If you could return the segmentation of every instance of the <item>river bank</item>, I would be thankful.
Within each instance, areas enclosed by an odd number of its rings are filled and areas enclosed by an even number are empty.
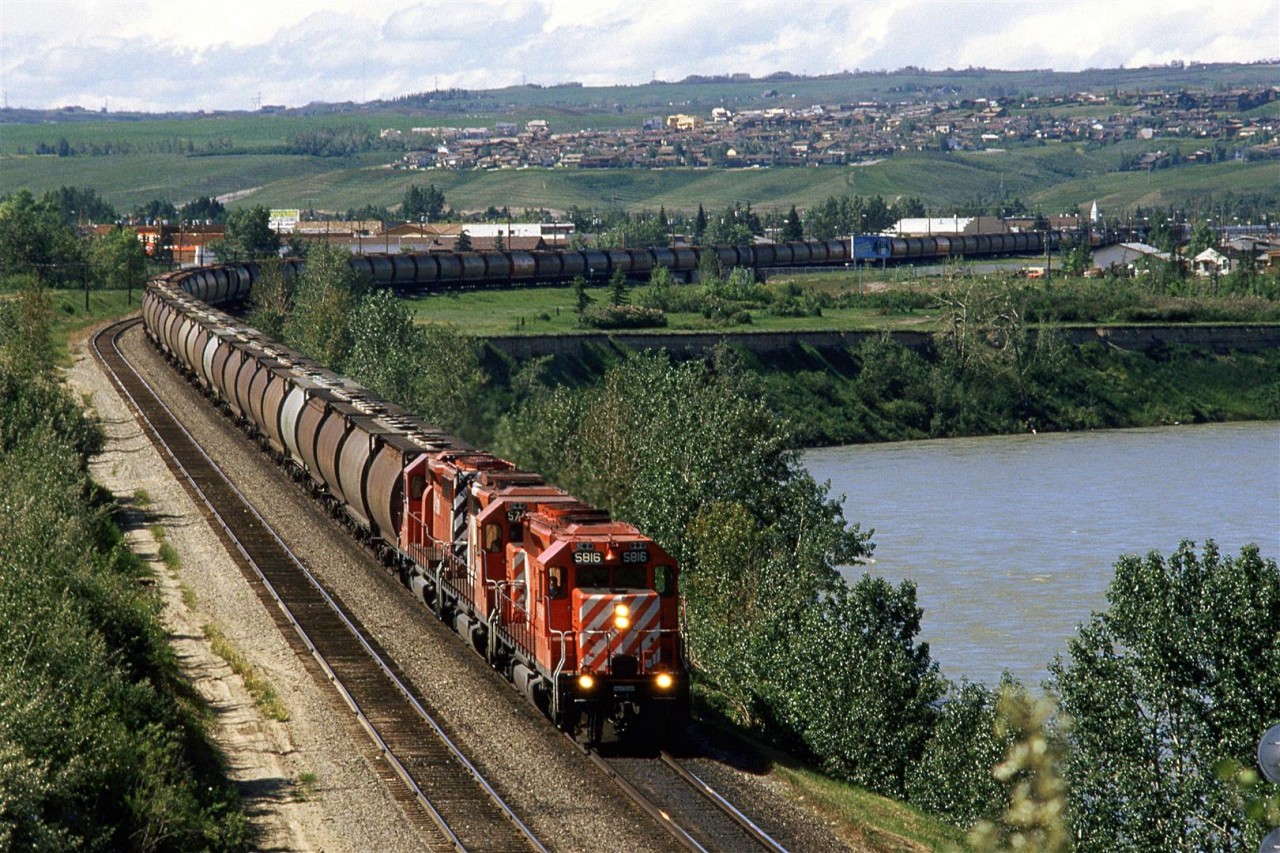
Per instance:
[[[1201,326],[1177,327],[1087,327],[1038,336],[950,340],[910,332],[904,335],[832,333],[818,339],[806,334],[713,336],[645,335],[491,339],[483,346],[482,365],[491,382],[492,403],[479,419],[493,421],[528,389],[531,364],[539,382],[579,387],[596,383],[608,368],[641,349],[664,348],[678,359],[703,357],[715,351],[727,352],[758,380],[761,392],[793,426],[795,446],[802,448],[931,438],[1144,427],[1174,424],[1280,419],[1280,326]]]

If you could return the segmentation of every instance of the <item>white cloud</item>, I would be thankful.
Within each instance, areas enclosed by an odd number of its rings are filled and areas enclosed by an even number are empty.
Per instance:
[[[724,3],[713,0],[471,0],[290,0],[220,0],[214,3],[179,3],[162,0],[4,0],[0,8],[0,73],[7,100],[14,106],[51,107],[74,103],[95,107],[107,100],[113,109],[246,108],[259,91],[266,102],[299,105],[310,101],[385,98],[442,85],[481,88],[528,82],[639,83],[657,77],[674,81],[690,74],[802,72],[928,67],[1054,68],[1064,70],[1185,60],[1248,61],[1280,56],[1280,0],[1156,0],[1049,2],[1031,0],[750,0]]]

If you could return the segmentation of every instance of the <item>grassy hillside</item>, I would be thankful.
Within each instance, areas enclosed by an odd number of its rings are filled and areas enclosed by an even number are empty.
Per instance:
[[[1274,161],[1186,165],[1150,173],[1113,171],[1124,146],[1098,149],[1057,142],[1046,147],[954,154],[910,154],[860,166],[753,170],[557,170],[408,172],[386,168],[387,154],[366,154],[356,158],[322,158],[264,154],[189,157],[170,155],[103,157],[20,157],[3,159],[6,185],[41,192],[61,186],[91,187],[122,211],[161,197],[180,203],[198,196],[251,190],[240,203],[341,211],[367,204],[396,206],[411,183],[435,183],[456,210],[482,210],[489,206],[565,210],[574,205],[602,209],[658,209],[691,211],[701,203],[710,210],[749,200],[759,212],[814,205],[831,195],[921,196],[934,212],[943,212],[976,198],[1020,197],[1050,213],[1081,208],[1096,198],[1107,209],[1167,203],[1226,193],[1247,194],[1276,185],[1279,166]]]
[[[385,168],[400,151],[374,151],[351,157],[317,157],[284,153],[291,139],[318,129],[404,130],[419,126],[465,126],[548,117],[555,129],[637,127],[642,117],[681,110],[699,112],[721,102],[734,108],[850,102],[873,98],[889,101],[1054,95],[1083,90],[1207,89],[1273,83],[1279,66],[1274,64],[1079,72],[910,71],[831,78],[693,82],[593,88],[570,86],[524,87],[360,105],[322,105],[286,115],[224,114],[152,117],[77,112],[52,114],[53,120],[18,124],[16,111],[0,111],[0,161],[5,189],[27,187],[38,193],[63,186],[90,187],[123,212],[159,198],[179,204],[198,196],[246,192],[242,203],[341,211],[367,204],[396,206],[410,183],[435,182],[455,209],[524,208],[666,209],[691,211],[701,204],[711,209],[746,200],[761,210],[811,206],[834,194],[919,196],[937,213],[976,199],[1020,198],[1050,213],[1082,206],[1096,198],[1109,209],[1175,202],[1211,194],[1271,191],[1280,183],[1280,164],[1270,163],[1186,165],[1149,174],[1117,172],[1122,157],[1175,148],[1187,153],[1206,140],[1159,139],[1097,148],[1071,142],[958,154],[902,153],[876,163],[847,167],[746,170],[545,170],[406,173]],[[119,152],[100,156],[36,156],[30,152],[64,141],[73,148],[90,145]],[[1053,108],[1062,115],[1106,114],[1121,109],[1110,105]],[[1279,101],[1252,111],[1260,116],[1277,114]]]

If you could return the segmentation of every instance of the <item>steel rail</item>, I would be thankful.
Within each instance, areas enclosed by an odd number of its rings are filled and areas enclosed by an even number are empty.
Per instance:
[[[141,320],[135,317],[115,323],[93,336],[91,343],[95,356],[108,372],[111,380],[152,434],[153,441],[168,457],[172,468],[180,472],[262,584],[363,729],[373,741],[380,753],[456,850],[464,852],[467,848],[399,759],[329,663],[233,528],[224,513],[217,508],[146,412],[145,408],[112,363],[113,357],[101,349],[100,341],[110,333],[110,342],[115,358],[132,373],[134,379],[228,489],[274,541],[283,554],[309,583],[347,629],[379,671],[388,679],[421,720],[427,724],[450,754],[512,824],[530,847],[540,853],[547,850],[478,770],[452,741],[346,613],[191,434],[151,385],[132,364],[119,347],[119,337]]]
[[[691,832],[679,824],[670,814],[634,785],[600,753],[588,745],[580,743],[566,735],[574,745],[637,805],[656,822],[684,848],[702,853],[709,853],[708,848],[696,839]],[[744,832],[761,847],[774,853],[789,853],[788,849],[772,837],[707,783],[665,751],[661,751],[657,760],[673,771],[680,780],[693,789],[720,812],[726,815]]]
[[[571,742],[581,750],[595,766],[596,766],[636,804],[652,818],[679,843],[687,849],[705,853],[710,853],[690,833],[674,821],[672,817],[626,779],[602,756],[594,750],[568,736]]]
[[[787,849],[769,835],[741,811],[707,783],[683,765],[666,751],[662,751],[659,757],[661,761],[673,770],[685,781],[712,802],[759,843],[763,847],[775,853],[790,853]]]

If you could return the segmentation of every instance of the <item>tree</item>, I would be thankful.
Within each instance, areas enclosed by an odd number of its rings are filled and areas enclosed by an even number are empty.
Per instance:
[[[1092,264],[1092,255],[1087,237],[1077,241],[1066,254],[1063,264],[1063,272],[1071,276],[1081,276]]]
[[[416,184],[410,186],[406,191],[402,204],[402,215],[407,219],[412,221],[425,219],[429,221],[438,221],[443,218],[445,211],[445,197],[442,191],[436,188],[432,182],[426,189]]]
[[[620,267],[614,271],[609,280],[609,284],[611,299],[611,304],[616,306],[625,305],[628,301],[628,294],[629,288],[625,273]]]
[[[593,300],[587,290],[587,281],[582,275],[576,275],[572,281],[572,286],[574,291],[576,304],[576,311],[581,319]]]
[[[154,199],[134,209],[134,216],[148,222],[157,223],[164,221],[176,221],[179,215],[177,210],[171,202],[161,199]]]
[[[104,200],[100,198],[93,188],[73,188],[64,186],[55,191],[46,192],[42,199],[58,209],[65,223],[69,226],[92,223],[110,223],[116,219],[115,209]]]
[[[1193,228],[1186,252],[1187,258],[1194,258],[1206,249],[1213,245],[1213,233],[1206,220],[1198,220]]]
[[[708,224],[707,216],[701,203],[700,202],[695,220],[693,237],[695,244],[702,244],[704,239]]]
[[[665,218],[661,215],[643,214],[633,215],[623,214],[613,225],[598,235],[595,247],[605,249],[657,247],[664,247],[670,244]]]
[[[890,209],[894,220],[905,218],[922,218],[927,216],[927,210],[922,200],[914,195],[897,201]]]
[[[1222,760],[1250,763],[1260,734],[1280,716],[1280,574],[1275,560],[1264,560],[1255,545],[1245,546],[1237,558],[1223,557],[1211,540],[1197,553],[1194,543],[1184,541],[1168,560],[1156,553],[1123,556],[1115,565],[1115,576],[1107,591],[1108,609],[1090,620],[1068,644],[1068,658],[1051,663],[1051,688],[1061,697],[1061,709],[1074,721],[1068,737],[1071,748],[1066,765],[1072,821],[1079,850],[1256,850],[1263,830],[1245,819],[1237,790],[1214,775],[1214,765]]]
[[[222,261],[232,262],[277,256],[280,245],[279,236],[270,228],[270,211],[261,204],[246,208],[239,208],[230,212],[227,217],[224,240],[215,246],[214,251]]]
[[[0,270],[4,275],[31,274],[48,283],[78,281],[83,273],[84,258],[81,246],[75,234],[53,203],[47,199],[37,201],[28,190],[21,190],[0,203]]]
[[[341,371],[351,347],[349,318],[363,294],[365,284],[350,266],[350,255],[343,249],[320,243],[309,252],[305,268],[295,284],[292,310],[284,326],[285,340],[317,361],[337,371]]]
[[[1060,772],[1064,748],[1060,738],[1052,729],[1053,702],[1046,698],[1034,700],[1021,689],[1007,684],[1002,685],[996,709],[995,737],[1010,744],[1004,760],[993,767],[992,777],[1008,789],[1007,808],[994,819],[979,822],[968,836],[969,847],[979,851],[1034,851],[1038,853],[1062,853],[1071,847],[1065,816],[1065,788]]]
[[[472,241],[468,232],[464,229],[458,236],[455,246],[455,251],[460,252],[468,252],[472,251]]]
[[[903,796],[907,771],[920,757],[936,716],[934,705],[944,686],[926,644],[917,642],[923,610],[916,605],[914,585],[907,581],[895,588],[883,579],[865,575],[852,586],[840,584],[805,603],[789,620],[775,627],[764,674],[766,695],[779,723],[795,735],[828,772],[880,793]]]
[[[218,223],[225,222],[227,211],[224,205],[213,197],[202,196],[195,199],[182,207],[178,214],[180,219],[191,221],[206,221]]]
[[[804,235],[803,230],[803,226],[796,208],[793,203],[786,217],[780,236],[783,242],[797,242],[803,240]]]
[[[140,286],[146,278],[146,257],[144,249],[136,234],[129,230],[116,228],[109,233],[95,239],[91,245],[90,256],[95,276],[106,288],[123,289]]]
[[[259,276],[251,291],[251,311],[249,319],[251,324],[270,338],[282,340],[286,338],[285,331],[286,322],[293,307],[293,282],[285,278],[282,265],[278,260],[262,262],[259,266]]]
[[[960,827],[970,826],[980,818],[994,817],[1006,789],[992,773],[992,769],[1005,758],[1014,742],[1011,734],[997,735],[998,700],[1002,691],[1016,688],[1014,682],[1006,675],[997,691],[978,683],[963,682],[944,702],[933,724],[929,739],[919,760],[909,767],[906,788],[910,802],[935,814],[943,815]]]
[[[664,311],[669,309],[672,290],[675,285],[675,280],[670,268],[663,266],[656,266],[651,272],[647,291],[642,297],[642,303],[648,307],[654,308]]]

